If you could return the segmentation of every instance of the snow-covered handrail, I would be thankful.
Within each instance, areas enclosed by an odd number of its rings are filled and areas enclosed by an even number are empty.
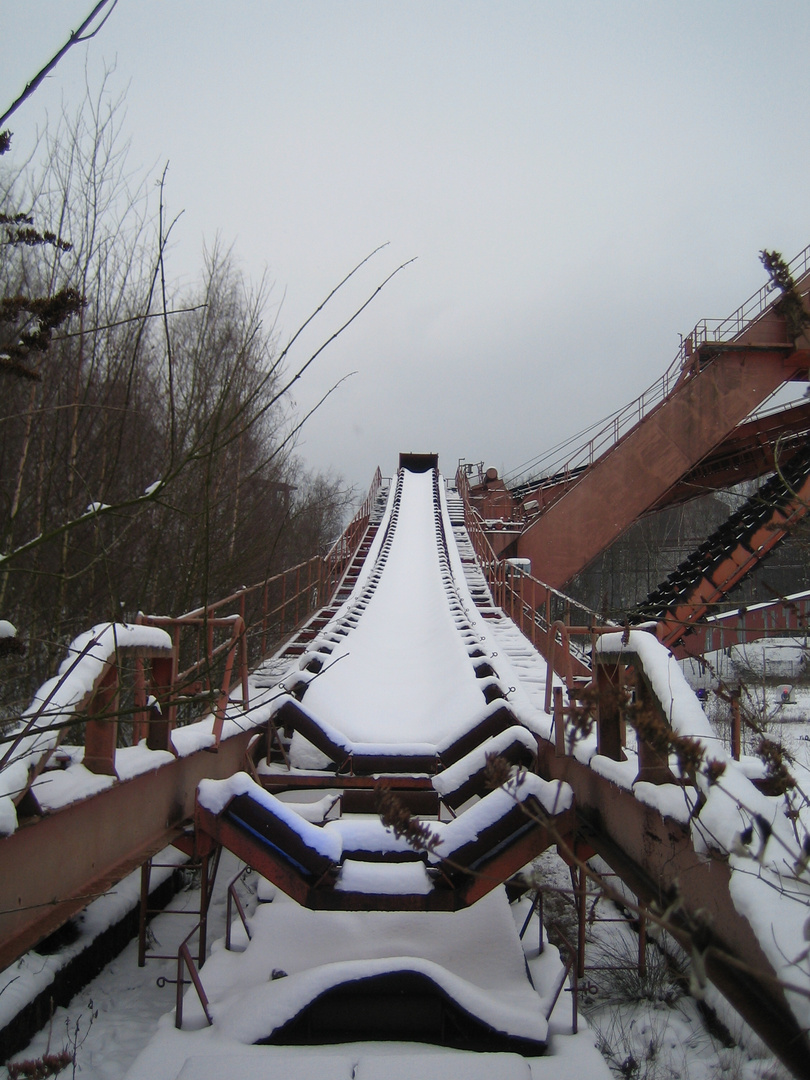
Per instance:
[[[66,728],[77,714],[87,711],[103,696],[110,698],[113,682],[117,688],[117,661],[123,653],[134,652],[136,656],[172,656],[173,647],[170,636],[160,629],[135,625],[107,623],[97,625],[74,640],[68,648],[68,656],[62,663],[56,676],[46,681],[39,689],[17,725],[9,734],[9,744],[0,761],[0,833],[13,832],[16,827],[15,807],[19,805],[59,744]],[[103,743],[113,759],[115,747],[113,726],[108,720],[103,726]],[[110,760],[108,770],[114,772],[114,763]],[[95,743],[90,729],[90,744]],[[91,717],[88,727],[94,723]]]
[[[561,677],[573,677],[575,667],[577,676],[590,675],[588,652],[575,644],[573,655],[565,641],[563,654],[556,647],[551,635],[558,635],[553,628],[559,619],[567,623],[573,617],[589,623],[600,624],[605,621],[602,615],[565,593],[504,560],[497,557],[485,533],[480,515],[470,500],[469,483],[465,470],[459,466],[456,476],[456,486],[463,503],[466,529],[476,555],[492,591],[494,603],[502,608],[545,659],[550,659],[555,673]]]
[[[717,747],[717,739],[695,693],[687,682],[678,663],[670,651],[661,644],[653,634],[640,630],[602,634],[595,643],[595,659],[599,662],[621,661],[627,663],[634,662],[642,673],[653,694],[661,713],[676,735],[709,741],[713,749]]]
[[[675,816],[689,833],[695,851],[725,861],[730,877],[729,891],[736,911],[748,921],[777,978],[799,1027],[806,1032],[810,1023],[810,962],[803,944],[807,940],[810,885],[806,853],[810,846],[807,815],[789,782],[781,795],[765,795],[745,774],[743,767],[725,752],[673,655],[650,634],[635,630],[628,633],[601,636],[595,653],[600,665],[633,661],[666,721],[672,736],[661,743],[660,752],[666,766],[666,741],[674,757],[679,778],[672,776],[661,786],[638,777],[632,786],[636,797],[665,816]]]

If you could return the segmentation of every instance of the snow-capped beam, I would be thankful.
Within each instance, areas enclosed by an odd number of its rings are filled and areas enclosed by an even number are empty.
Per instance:
[[[197,784],[205,777],[228,777],[241,767],[253,730],[222,740],[217,754],[201,750],[167,763],[44,816],[32,827],[25,827],[0,840],[0,970],[6,967],[157,852],[175,840],[193,814]]]

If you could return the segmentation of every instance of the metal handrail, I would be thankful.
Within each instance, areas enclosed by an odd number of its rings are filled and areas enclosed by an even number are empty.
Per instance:
[[[733,341],[758,320],[771,305],[780,289],[770,280],[727,317],[718,319],[706,318],[699,320],[690,334],[682,338],[678,353],[663,375],[637,398],[621,409],[591,438],[565,459],[558,459],[544,469],[545,476],[558,482],[569,481],[577,471],[590,466],[610,448],[616,445],[629,430],[659,407],[680,382],[690,376],[694,350],[705,344]],[[810,244],[789,263],[789,270],[792,276],[800,278],[810,271]],[[537,477],[538,484],[544,477]]]
[[[232,674],[237,663],[244,710],[249,709],[248,638],[261,632],[261,655],[266,657],[269,645],[293,633],[314,611],[330,602],[368,526],[371,508],[383,481],[378,467],[365,501],[345,531],[325,556],[316,556],[252,585],[239,589],[225,597],[175,617],[139,614],[135,623],[160,627],[170,632],[173,644],[164,651],[171,672],[155,691],[159,705],[168,708],[166,717],[152,715],[156,709],[150,704],[139,647],[118,646],[114,674],[118,680],[118,654],[135,654],[135,706],[132,717],[134,742],[149,732],[151,723],[158,718],[164,721],[167,735],[175,725],[178,703],[185,705],[199,698],[199,683],[204,684],[204,700],[217,699],[214,714],[215,749],[219,744],[230,694]],[[51,686],[49,694],[32,716],[26,717],[3,753],[0,769],[5,765],[25,738],[37,732],[37,723],[46,717],[55,695],[87,652],[97,644],[95,638]],[[196,659],[178,673],[182,632],[196,633]],[[14,800],[20,802],[60,741],[58,737],[49,740],[39,761],[30,771],[27,783]],[[246,601],[257,595],[261,598],[260,613],[249,622]],[[89,695],[73,709],[75,716],[100,689],[100,676]],[[224,657],[223,674],[211,686],[214,662]],[[111,775],[115,775],[115,747],[113,743],[107,765]],[[215,629],[228,631],[224,641],[214,644]],[[238,613],[218,614],[226,606],[238,606]],[[273,588],[282,593],[279,602],[270,601]],[[111,695],[119,689],[118,681],[108,687]],[[68,727],[71,719],[65,718],[61,727]],[[166,749],[172,749],[168,737]]]
[[[578,649],[572,656],[567,637],[575,629],[568,626],[572,614],[584,615],[589,624],[585,632],[590,633],[591,627],[604,622],[603,616],[568,595],[497,557],[484,529],[481,516],[469,499],[469,483],[464,470],[460,468],[456,478],[456,486],[463,503],[466,528],[479,563],[483,570],[495,602],[515,623],[520,631],[545,658],[556,674],[565,679],[569,689],[573,686],[573,664],[577,666],[579,675],[591,674],[586,651]],[[565,651],[561,653],[555,646],[558,623],[567,627]],[[564,614],[564,620],[557,620],[557,611]]]

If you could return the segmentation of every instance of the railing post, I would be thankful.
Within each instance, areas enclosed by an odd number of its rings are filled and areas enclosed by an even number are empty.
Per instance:
[[[149,729],[144,669],[144,661],[142,655],[136,655],[134,677],[134,709],[132,739],[133,745],[138,745],[142,738],[147,738]]]
[[[171,687],[171,695],[173,698],[174,684],[174,676],[179,669],[180,657],[180,624],[175,624],[173,631],[173,643],[174,665]],[[176,703],[170,706],[169,719],[170,725],[173,725],[176,719],[177,709]]]
[[[210,888],[209,881],[209,853],[205,852],[201,859],[200,877],[201,905],[198,946],[198,965],[200,969],[205,963],[207,947],[207,920],[209,901],[209,892]]]
[[[597,691],[597,753],[616,761],[626,760],[623,751],[623,725],[620,704],[620,698],[622,686],[621,671],[619,665],[614,664],[609,667],[603,661],[595,664],[595,680]]]
[[[206,636],[206,674],[209,690],[213,689],[211,679],[213,668],[213,649],[214,627],[213,618],[206,607],[204,619],[207,617]]]
[[[144,967],[146,962],[146,933],[148,901],[150,886],[151,858],[142,863],[141,871],[138,948],[138,967]]]
[[[178,949],[178,958],[176,992],[176,1004],[175,1027],[181,1030],[183,1015],[183,988],[184,984],[183,971],[183,964],[187,968],[191,981],[194,986],[203,1009],[208,1025],[212,1026],[213,1022],[210,1013],[208,1000],[185,940]]]
[[[587,876],[583,865],[579,867],[578,909],[578,950],[576,970],[578,979],[585,976],[585,958],[587,919]]]
[[[242,629],[239,641],[240,663],[240,668],[243,708],[246,712],[250,709],[249,692],[249,663],[248,650],[247,627],[245,623],[243,614],[242,619]]]
[[[268,583],[266,579],[262,591],[262,631],[261,646],[262,660],[267,654],[267,637],[268,603]]]
[[[219,746],[225,715],[229,699],[230,686],[236,650],[238,649],[240,637],[244,635],[244,622],[238,617],[233,624],[231,644],[226,656],[225,667],[216,710],[213,728],[215,740],[214,747]]]
[[[150,749],[172,751],[171,734],[176,714],[176,705],[172,701],[176,669],[176,653],[166,657],[154,657],[151,662],[151,682],[152,694],[158,703],[149,709],[149,718],[147,736],[147,745]]]
[[[563,689],[558,686],[553,688],[553,719],[555,738],[555,757],[564,757],[566,752],[565,741],[565,714],[563,704]]]
[[[175,1025],[176,1029],[181,1030],[183,1021],[183,988],[184,984],[183,973],[183,969],[184,959],[182,953],[183,945],[178,951],[178,956],[176,978],[176,994]]]
[[[83,765],[94,774],[116,776],[115,762],[118,728],[118,701],[119,691],[117,660],[111,663],[99,682],[88,709],[89,718],[85,728],[85,749]]]
[[[741,756],[741,718],[739,692],[734,692],[731,697],[731,709],[732,723],[731,742],[732,756],[735,761],[739,761]]]
[[[658,750],[653,746],[637,732],[637,741],[639,770],[635,781],[644,781],[657,784],[677,782],[669,767],[668,754]],[[650,700],[650,692],[640,672],[636,670],[636,678],[635,682],[637,702],[642,711],[654,708]]]

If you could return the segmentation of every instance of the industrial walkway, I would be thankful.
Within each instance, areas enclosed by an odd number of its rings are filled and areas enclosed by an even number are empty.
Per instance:
[[[637,699],[673,733],[670,753],[641,735],[637,746],[617,736],[619,720],[607,706],[598,711],[596,730],[570,727],[576,704],[552,716],[546,711],[548,668],[481,589],[481,568],[470,561],[465,530],[450,521],[443,483],[436,471],[410,472],[405,460],[383,519],[350,596],[308,643],[274,708],[275,723],[289,742],[288,761],[263,762],[255,777],[201,784],[196,821],[201,832],[232,849],[298,902],[317,911],[458,912],[489,894],[550,844],[569,856],[599,853],[653,912],[670,908],[668,922],[688,945],[699,935],[710,976],[792,1065],[807,1060],[800,1019],[807,1010],[801,995],[784,995],[777,981],[797,976],[791,953],[804,916],[804,905],[785,898],[778,918],[764,929],[755,913],[769,908],[787,851],[801,859],[788,817],[724,753],[673,659],[652,636],[638,631],[601,634],[594,659],[598,686],[633,664]],[[418,797],[419,820],[428,832],[412,848],[366,813],[382,772],[404,806]],[[766,817],[777,841],[754,875],[735,852],[748,826]],[[314,825],[298,800],[314,787],[343,798],[341,815]],[[487,754],[503,751],[513,766],[513,779],[495,792],[487,789]],[[484,1009],[477,1022],[494,1037]],[[688,769],[680,747],[694,752]],[[442,821],[442,805],[455,815]],[[431,807],[428,788],[440,803]]]
[[[310,618],[206,721],[163,732],[169,751],[140,746],[114,760],[114,774],[0,841],[0,851],[24,856],[20,865],[7,858],[4,885],[10,898],[31,877],[40,835],[65,844],[77,822],[126,822],[128,849],[77,861],[74,904],[84,888],[148,857],[167,836],[204,857],[223,844],[269,882],[241,937],[240,952],[216,951],[186,993],[176,1051],[185,1054],[190,1030],[204,1025],[198,1055],[228,1045],[404,1038],[470,1049],[537,1055],[550,1047],[548,1022],[567,970],[523,949],[502,888],[542,890],[542,883],[522,879],[521,870],[550,845],[574,866],[583,897],[587,859],[597,852],[614,869],[653,920],[660,916],[732,1002],[799,1077],[809,1075],[810,972],[799,954],[807,908],[798,809],[781,795],[759,790],[721,747],[673,658],[650,633],[592,626],[589,674],[574,679],[564,624],[546,627],[543,656],[495,603],[466,527],[473,510],[447,488],[431,455],[403,455],[394,484],[374,491],[361,525],[341,556],[342,573]],[[155,821],[132,816],[133,800],[147,799],[145,784],[176,800],[170,812],[158,801]],[[145,629],[131,644],[152,652],[152,670],[167,646],[161,631]],[[540,615],[521,592],[513,613],[536,639]],[[42,926],[9,899],[3,917],[19,920],[21,941]],[[20,737],[30,741],[30,761],[39,740],[52,738],[52,723],[38,735],[36,710]],[[94,676],[80,680],[81,688],[108,686],[110,666],[92,658]],[[45,798],[48,784],[32,781],[31,798]],[[309,578],[300,595],[317,594]],[[193,815],[194,837],[181,828]]]

